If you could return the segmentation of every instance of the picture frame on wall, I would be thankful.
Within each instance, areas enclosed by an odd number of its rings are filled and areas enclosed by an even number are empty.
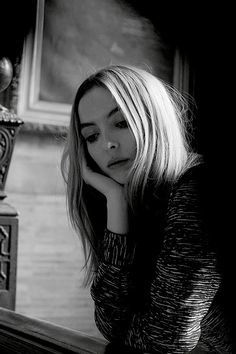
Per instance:
[[[136,65],[150,71],[182,91],[188,92],[189,80],[189,69],[187,60],[182,56],[178,49],[164,43],[151,22],[147,19],[136,14],[130,7],[123,5],[115,0],[100,0],[99,5],[96,0],[66,0],[37,0],[37,10],[35,27],[25,40],[21,66],[17,112],[18,116],[26,122],[49,124],[60,126],[68,126],[71,108],[75,93],[80,83],[90,74],[101,67],[111,64],[125,64]]]

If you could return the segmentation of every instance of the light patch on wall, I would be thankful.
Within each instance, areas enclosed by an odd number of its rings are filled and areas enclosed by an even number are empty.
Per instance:
[[[117,0],[37,0],[38,7],[36,29],[34,39],[31,34],[29,42],[25,47],[22,69],[19,98],[18,112],[24,121],[31,121],[67,125],[74,96],[78,86],[88,75],[100,68],[110,64],[125,64],[136,65],[150,70],[156,75],[170,83],[173,83],[174,58],[175,50],[163,42],[153,24],[147,19],[140,16],[126,4]]]

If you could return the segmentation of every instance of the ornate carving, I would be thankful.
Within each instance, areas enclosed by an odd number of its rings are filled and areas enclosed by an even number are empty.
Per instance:
[[[4,107],[0,105],[0,191],[4,191],[5,184],[10,163],[14,146],[16,135],[20,125],[24,124],[15,114]],[[1,195],[0,198],[1,200]]]
[[[10,239],[9,230],[2,226],[0,226],[0,290],[7,290],[8,288],[9,269],[10,261],[10,254],[9,250],[10,246]]]
[[[14,129],[10,128],[1,128],[0,133],[0,185],[4,185],[5,180],[6,176],[7,168],[9,164],[9,160],[11,157],[13,145],[13,141],[14,139],[15,133]]]

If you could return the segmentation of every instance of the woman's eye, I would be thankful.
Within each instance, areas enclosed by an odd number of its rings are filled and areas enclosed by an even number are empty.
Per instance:
[[[95,142],[96,141],[98,137],[98,133],[94,134],[93,134],[85,138],[86,142],[91,143]]]
[[[117,123],[116,124],[117,127],[120,128],[127,128],[128,126],[127,121],[125,120],[123,120]]]

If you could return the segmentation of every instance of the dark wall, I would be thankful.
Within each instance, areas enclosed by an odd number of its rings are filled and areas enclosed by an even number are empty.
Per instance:
[[[214,140],[210,139],[211,133],[216,126],[216,117],[213,111],[215,110],[218,117],[219,111],[214,106],[211,101],[215,96],[214,92],[216,88],[215,85],[217,83],[221,65],[222,56],[224,49],[219,47],[224,46],[220,37],[225,29],[224,20],[224,9],[222,5],[206,8],[206,5],[199,5],[198,2],[175,2],[148,0],[144,1],[128,0],[123,0],[123,2],[128,3],[133,7],[141,14],[148,17],[153,23],[158,31],[162,36],[164,40],[179,47],[182,53],[187,56],[190,64],[190,69],[194,74],[194,97],[198,106],[197,115],[197,123],[199,142],[199,149],[206,154],[212,155],[212,147]]]
[[[0,29],[1,37],[0,56],[2,55],[10,57],[11,59],[17,57],[22,50],[22,46],[24,37],[32,26],[33,26],[35,18],[36,0],[27,0],[23,1],[13,0],[2,0],[0,9],[1,13]]]
[[[17,83],[19,75],[19,68],[23,47],[24,38],[33,27],[35,22],[36,8],[36,0],[26,0],[22,1],[14,0],[1,0],[0,9],[1,18],[0,23],[0,34],[1,38],[0,51],[0,57],[8,57],[13,65],[13,79],[11,84],[4,92],[0,93],[0,104],[1,104],[10,109],[14,109],[15,101],[15,96],[17,89]]]

